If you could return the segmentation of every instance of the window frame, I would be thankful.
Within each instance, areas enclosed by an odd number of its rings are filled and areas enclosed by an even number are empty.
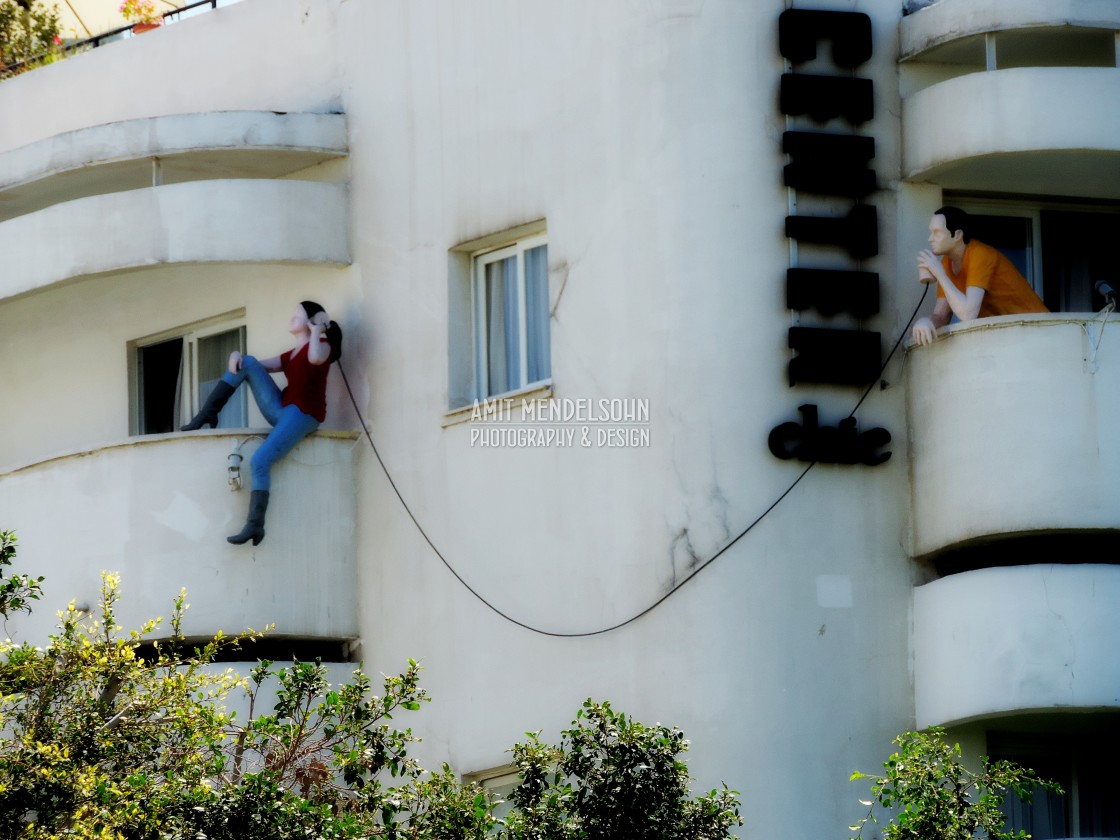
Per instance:
[[[1031,287],[1040,297],[1044,296],[1042,262],[1041,212],[1043,207],[1040,203],[1021,200],[976,199],[965,196],[955,200],[946,199],[945,204],[959,207],[971,215],[1011,217],[1030,219],[1030,276],[1025,277]]]
[[[471,271],[471,298],[474,395],[477,400],[491,399],[551,385],[551,330],[549,335],[548,360],[549,376],[530,381],[528,377],[529,367],[529,316],[525,256],[526,252],[549,244],[546,231],[520,237],[501,246],[481,249],[470,253]],[[493,393],[489,390],[490,366],[488,339],[488,303],[486,267],[516,257],[516,276],[518,372],[517,383],[511,388]],[[545,272],[546,296],[548,285],[548,270],[546,259]],[[545,324],[547,329],[550,315],[546,307]]]
[[[499,818],[504,818],[513,808],[509,795],[521,782],[520,772],[516,764],[505,764],[478,771],[469,772],[461,774],[461,780],[464,785],[475,784],[482,789],[502,798],[502,803],[494,809],[494,815]]]
[[[245,310],[239,309],[131,340],[127,342],[129,390],[129,435],[142,436],[159,433],[143,431],[144,400],[140,353],[145,348],[178,338],[183,340],[183,350],[180,362],[180,374],[182,381],[178,396],[178,418],[172,431],[178,431],[178,426],[189,421],[201,408],[198,344],[200,340],[227,332],[237,331],[239,335],[240,353],[247,353],[247,322]],[[232,399],[240,401],[242,415],[247,425],[249,421],[247,396],[242,388]]]
[[[974,194],[945,190],[942,204],[959,207],[972,215],[982,215],[1029,218],[1031,224],[1030,263],[1033,276],[1026,278],[1038,295],[1050,305],[1052,294],[1064,294],[1065,287],[1059,286],[1059,292],[1047,288],[1044,273],[1047,257],[1047,242],[1043,235],[1043,214],[1047,212],[1059,212],[1088,214],[1099,217],[1116,216],[1120,225],[1120,202],[1091,199],[1079,200],[1073,197],[1058,197],[1023,195]],[[1059,309],[1052,311],[1084,313],[1093,310]],[[1052,239],[1051,248],[1058,247]]]

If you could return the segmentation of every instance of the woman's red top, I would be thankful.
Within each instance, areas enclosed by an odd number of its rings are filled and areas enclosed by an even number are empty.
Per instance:
[[[282,354],[281,359],[282,370],[287,380],[287,385],[281,394],[281,406],[295,405],[299,410],[321,422],[325,421],[326,411],[326,386],[330,365],[328,361],[320,365],[313,365],[308,358],[308,345],[306,344],[293,354],[289,352]],[[326,342],[326,337],[322,336],[320,340]]]

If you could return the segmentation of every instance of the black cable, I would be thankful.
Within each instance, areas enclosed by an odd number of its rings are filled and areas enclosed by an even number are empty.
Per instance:
[[[568,633],[544,630],[525,623],[507,614],[492,604],[464,579],[438,549],[419,522],[404,499],[378,451],[359,408],[344,370],[339,360],[338,365],[353,406],[373,451],[394,492],[419,532],[434,553],[451,573],[467,590],[492,611],[509,622],[537,634],[559,638],[584,638],[603,634],[622,628],[651,612],[726,552],[763,520],[766,516],[784,500],[818,462],[811,462],[782,494],[752,522],[708,559],[649,606],[622,622],[593,631]],[[875,381],[879,381],[888,364],[900,345],[922,305],[929,288],[927,284],[917,306],[884,362]],[[852,417],[875,385],[874,381],[865,391],[848,417]]]
[[[903,330],[901,331],[899,336],[876,376],[874,381],[881,381],[881,378],[894,354],[904,339],[910,327],[922,305],[930,288],[930,284],[924,284],[923,293],[918,303]],[[848,416],[849,418],[853,416],[869,394],[874,384],[874,382],[864,393],[859,400]]]

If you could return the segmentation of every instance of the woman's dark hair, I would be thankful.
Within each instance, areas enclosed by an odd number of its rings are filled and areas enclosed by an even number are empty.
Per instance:
[[[341,358],[342,338],[342,330],[335,321],[331,320],[325,332],[331,350],[329,362],[333,363]],[[320,312],[324,312],[325,308],[316,302],[304,300],[299,305],[304,309],[306,316],[310,319]]]
[[[952,206],[944,206],[935,211],[934,215],[944,215],[946,227],[952,237],[958,229],[963,231],[963,240],[965,244],[969,243],[971,239],[971,235],[970,230],[971,226],[969,217],[967,212],[959,208]]]

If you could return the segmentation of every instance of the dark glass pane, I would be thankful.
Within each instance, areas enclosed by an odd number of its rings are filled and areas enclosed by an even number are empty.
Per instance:
[[[183,346],[182,337],[138,348],[139,410],[139,434],[168,433],[178,427],[178,398]]]

